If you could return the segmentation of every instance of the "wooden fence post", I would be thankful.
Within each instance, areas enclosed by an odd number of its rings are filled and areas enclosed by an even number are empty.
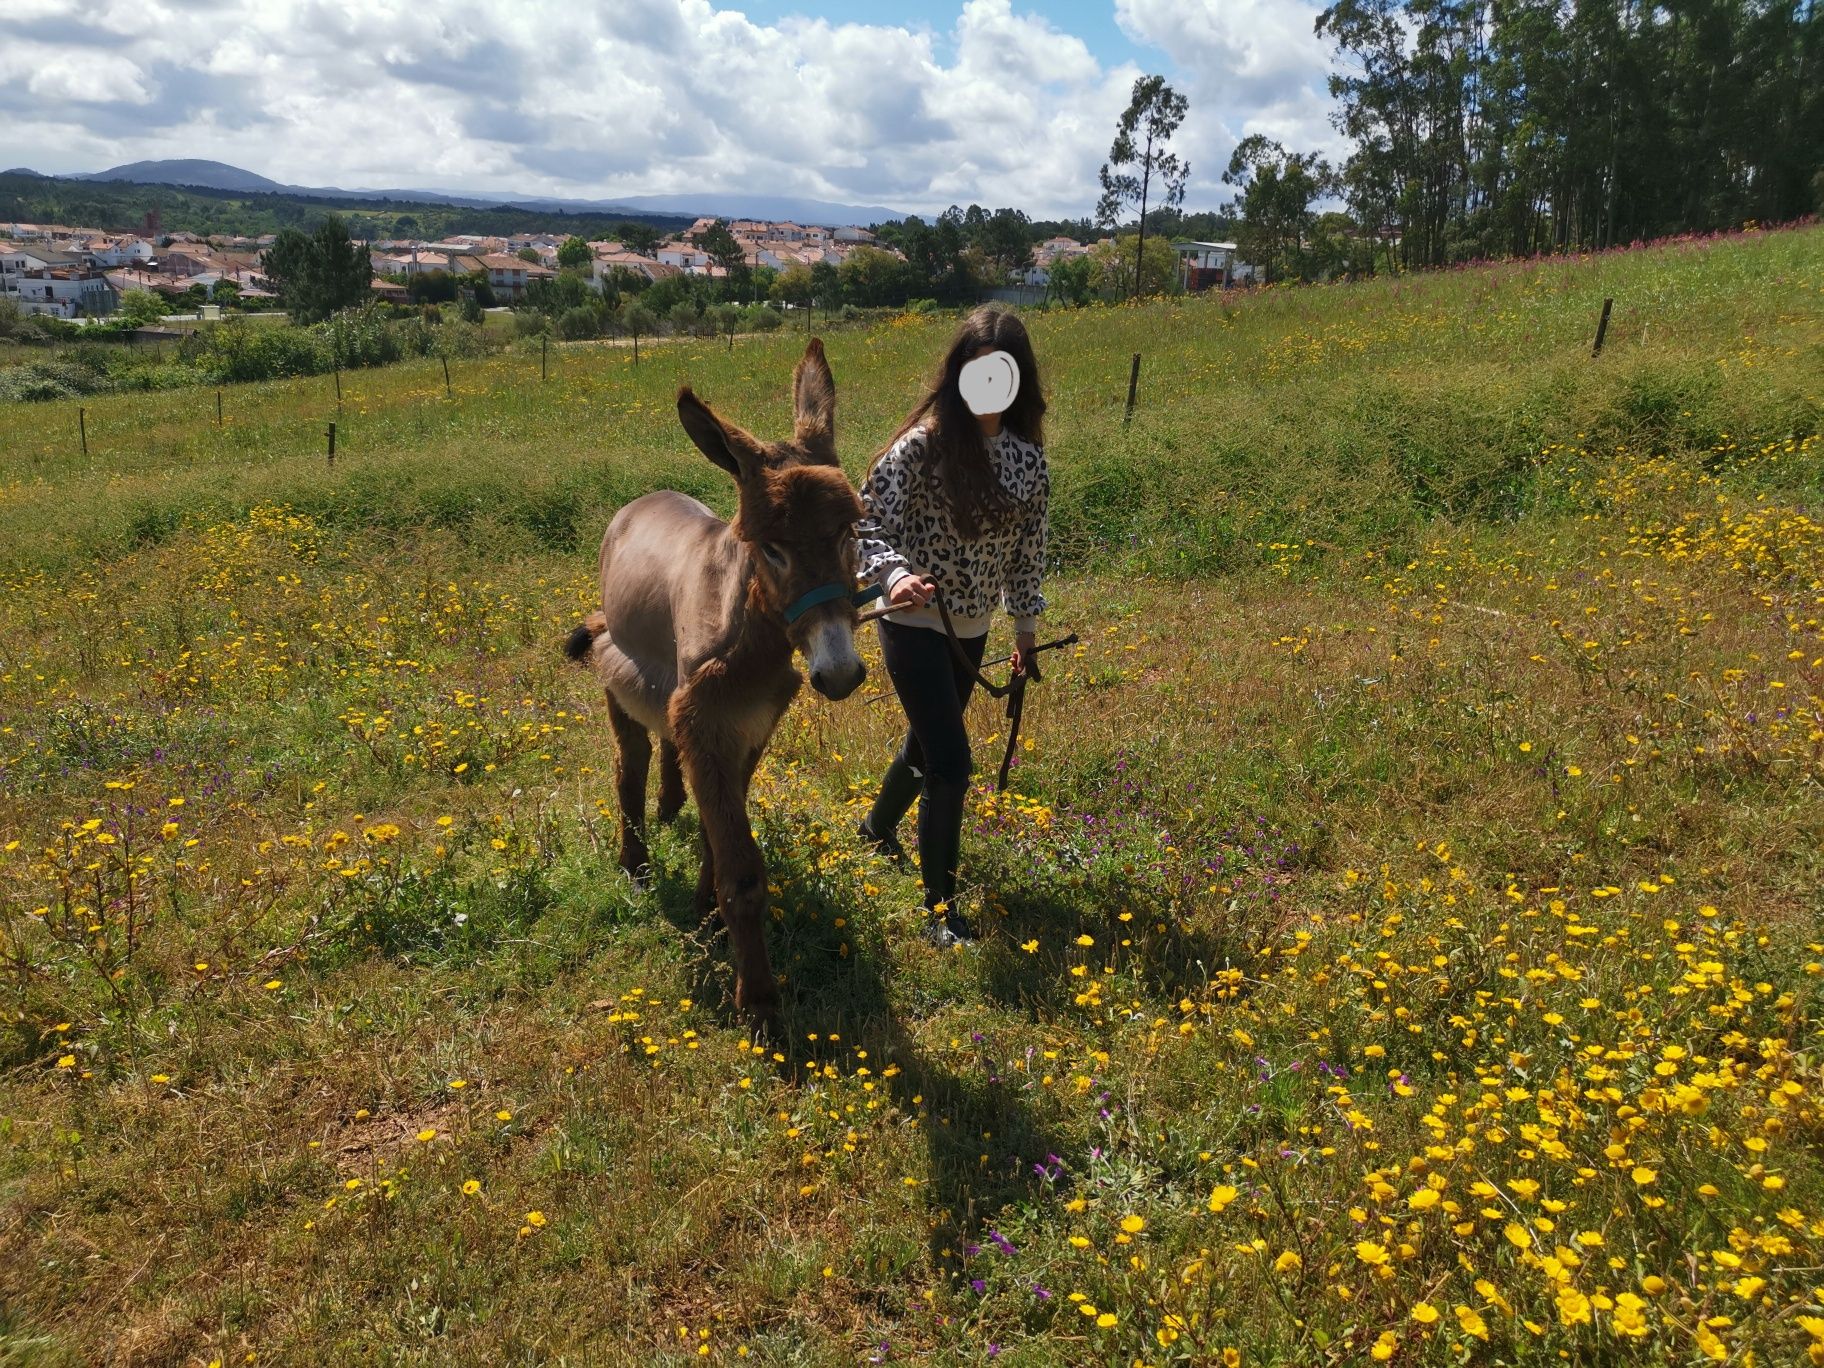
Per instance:
[[[222,391],[218,388],[216,396],[216,416],[218,429],[223,425],[223,400]]]
[[[330,422],[327,431],[328,453],[328,464],[333,467],[336,450],[336,423]]]
[[[547,363],[548,347],[548,335],[541,335],[541,382],[548,378],[548,367]]]
[[[86,436],[86,410],[79,407],[79,433],[82,454],[87,457],[88,451]]]
[[[1613,300],[1609,298],[1604,298],[1601,314],[1592,352],[1592,357],[1599,356],[1603,346],[1610,318]]]
[[[1124,419],[1124,426],[1130,422],[1135,407],[1137,392],[1137,385],[1141,362],[1141,353],[1133,353]]]
[[[443,357],[442,362],[443,372],[446,385],[446,398],[453,398],[447,357]]]

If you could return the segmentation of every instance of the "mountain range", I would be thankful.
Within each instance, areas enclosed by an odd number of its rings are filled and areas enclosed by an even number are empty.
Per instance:
[[[510,194],[488,195],[433,188],[346,189],[338,187],[310,187],[280,183],[250,171],[206,159],[177,159],[133,162],[97,172],[67,174],[62,179],[133,182],[246,193],[289,194],[331,199],[408,201],[478,208],[508,207],[568,212],[669,214],[787,220],[830,226],[876,223],[904,218],[904,212],[878,205],[850,205],[807,198],[738,192],[711,192],[629,196],[611,200],[584,200]]]

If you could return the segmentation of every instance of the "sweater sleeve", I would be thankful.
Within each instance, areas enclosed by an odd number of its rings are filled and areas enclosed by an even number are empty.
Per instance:
[[[859,573],[863,580],[872,580],[889,592],[897,580],[912,572],[900,549],[910,490],[910,475],[906,449],[916,434],[909,434],[880,457],[858,492],[865,513],[856,530],[859,556]]]
[[[1037,485],[1027,506],[1003,592],[1003,604],[1013,617],[1016,632],[1026,633],[1036,631],[1037,619],[1045,610],[1046,602],[1041,591],[1046,545],[1049,496],[1050,490],[1048,468],[1041,463]]]

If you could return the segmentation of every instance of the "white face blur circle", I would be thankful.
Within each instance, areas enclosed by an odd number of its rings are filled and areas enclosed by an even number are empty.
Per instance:
[[[1017,396],[1020,383],[1019,366],[1007,351],[997,350],[967,362],[961,369],[958,382],[961,395],[972,412],[978,416],[1002,413],[1009,408]]]

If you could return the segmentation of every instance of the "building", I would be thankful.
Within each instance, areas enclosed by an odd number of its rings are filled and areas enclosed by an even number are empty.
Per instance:
[[[488,253],[476,258],[463,258],[477,261],[478,269],[485,271],[490,286],[500,298],[515,302],[523,296],[528,285],[534,280],[554,278],[556,272],[546,267],[529,263],[516,256],[503,253]]]
[[[1211,288],[1229,288],[1243,272],[1235,258],[1237,245],[1233,243],[1187,241],[1172,243],[1178,262],[1179,282],[1186,291],[1195,292]]]
[[[118,304],[118,295],[102,271],[93,267],[76,266],[32,270],[10,274],[0,292],[17,303],[23,312],[66,318],[102,316],[113,312]]]

